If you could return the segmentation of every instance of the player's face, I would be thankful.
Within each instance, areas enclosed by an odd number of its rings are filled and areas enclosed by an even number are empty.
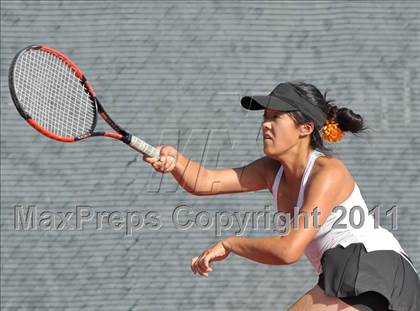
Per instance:
[[[270,109],[266,109],[264,112],[262,124],[262,128],[264,147],[264,152],[268,157],[282,154],[298,143],[300,133],[299,128],[287,112],[279,111]]]

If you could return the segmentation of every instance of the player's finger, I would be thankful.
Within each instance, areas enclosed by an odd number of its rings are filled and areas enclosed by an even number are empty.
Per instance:
[[[200,267],[201,256],[197,257],[196,258],[193,265],[194,270],[195,274],[203,275],[204,270],[203,272]]]
[[[208,276],[208,274],[209,270],[206,267],[204,262],[205,260],[205,256],[202,255],[197,261],[196,264],[198,273],[203,276]]]
[[[165,172],[170,172],[175,166],[174,161],[175,159],[171,156],[164,156],[163,159],[161,159],[164,164],[163,167]]]
[[[209,258],[208,254],[206,254],[200,258],[198,262],[198,266],[200,271],[203,273],[204,273],[208,272],[209,268]]]
[[[143,160],[148,163],[152,164],[159,160],[159,159],[152,157],[149,156],[145,154],[143,157]],[[158,145],[154,147],[159,151],[160,154],[162,147],[161,145]]]
[[[156,171],[161,172],[162,172],[162,166],[160,161],[157,161],[152,164],[152,165]]]
[[[211,257],[207,256],[203,259],[203,265],[205,269],[205,272],[211,272],[212,270],[212,268],[210,266],[210,258]]]
[[[161,156],[159,160],[161,163],[163,169],[165,169],[167,161],[167,156]]]
[[[191,261],[191,269],[194,274],[196,274],[197,273],[196,264],[198,257],[196,256],[197,257],[193,257]]]
[[[143,160],[148,163],[151,164],[155,163],[155,162],[159,160],[153,157],[150,157],[146,155],[144,157],[143,155]]]

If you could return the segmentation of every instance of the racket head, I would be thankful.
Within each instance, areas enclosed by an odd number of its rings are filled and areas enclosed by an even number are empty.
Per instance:
[[[82,72],[69,58],[57,50],[41,45],[31,45],[19,51],[12,61],[9,71],[9,87],[12,99],[20,115],[35,129],[49,138],[64,142],[71,142],[86,138],[92,135],[97,123],[97,104],[96,95],[91,85]]]

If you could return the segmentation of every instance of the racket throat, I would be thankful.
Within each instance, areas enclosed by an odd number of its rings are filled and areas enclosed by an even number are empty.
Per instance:
[[[125,143],[125,144],[130,145],[132,139],[132,135],[128,133],[125,133],[120,140]]]
[[[98,109],[98,112],[101,116],[113,129],[124,137],[129,136],[130,134],[118,126],[111,118],[106,112],[101,104],[97,98],[96,96],[94,99]]]

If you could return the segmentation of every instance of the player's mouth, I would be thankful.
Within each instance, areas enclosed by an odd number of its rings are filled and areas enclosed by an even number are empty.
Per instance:
[[[265,139],[272,139],[272,137],[270,135],[266,134],[264,134],[263,137]]]

